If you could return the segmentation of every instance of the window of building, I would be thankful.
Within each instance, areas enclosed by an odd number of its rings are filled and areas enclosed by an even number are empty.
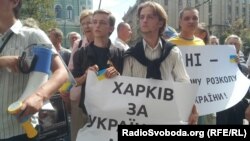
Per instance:
[[[195,0],[195,6],[198,6],[200,4],[199,0]]]
[[[164,0],[164,5],[168,5],[168,0]]]
[[[235,11],[236,18],[240,17],[239,16],[239,8],[240,7],[236,6]]]
[[[232,12],[232,8],[231,5],[228,5],[228,13],[231,17]]]
[[[73,10],[72,6],[67,6],[67,19],[73,19]]]
[[[212,18],[213,17],[209,16],[209,25],[212,25]]]
[[[87,2],[88,6],[92,5],[92,0],[88,0],[88,4]]]
[[[187,0],[187,7],[191,7],[191,0]]]
[[[55,8],[55,12],[56,18],[62,18],[62,7],[60,5],[56,5]]]
[[[209,3],[208,12],[211,13],[212,13],[212,2],[210,1]]]
[[[245,17],[246,15],[246,8],[244,6],[242,9],[242,16]]]

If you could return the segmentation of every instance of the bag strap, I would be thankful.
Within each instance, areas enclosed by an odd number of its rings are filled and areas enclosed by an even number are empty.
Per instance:
[[[0,53],[2,53],[2,51],[7,43],[14,33],[14,32],[11,31],[11,32],[7,38],[5,39],[7,40],[4,40],[3,44],[2,44],[0,49]]]

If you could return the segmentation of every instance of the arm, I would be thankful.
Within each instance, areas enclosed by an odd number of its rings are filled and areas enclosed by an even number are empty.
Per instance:
[[[190,83],[190,79],[188,74],[185,68],[184,61],[183,63],[182,55],[179,48],[175,47],[171,50],[169,57],[171,57],[171,60],[175,61],[173,63],[173,75],[174,81],[181,82],[186,82]]]
[[[48,81],[40,87],[30,96],[23,101],[23,105],[21,109],[23,110],[23,112],[21,116],[20,114],[20,118],[33,114],[39,111],[43,105],[45,100],[48,100],[59,88],[67,79],[67,72],[63,65],[62,61],[61,60],[57,54],[53,59],[52,65],[51,69],[53,73]]]
[[[246,110],[245,113],[245,117],[250,123],[250,105],[249,105]]]
[[[176,58],[171,60],[176,60],[174,64],[174,66],[173,71],[175,76],[174,77],[175,81],[181,82],[185,82],[189,83],[190,81],[189,75],[187,74],[184,63],[182,59],[182,55],[179,49],[180,48],[171,49],[173,50],[173,51],[177,53],[177,54],[174,53]],[[189,117],[188,122],[188,124],[192,125],[197,124],[198,120],[198,112],[196,106],[197,105],[193,105],[192,110]]]
[[[72,71],[74,67],[73,64],[73,57],[76,51],[78,50],[79,40],[74,42],[71,54],[68,66],[69,70]]]
[[[194,104],[190,115],[188,120],[188,124],[191,125],[196,125],[198,121],[198,115],[199,117],[197,109],[195,105]]]
[[[72,75],[74,76],[77,83],[77,87],[78,86],[82,85],[85,81],[87,76],[85,72],[87,70],[82,70],[85,68],[82,68],[84,62],[85,63],[87,62],[83,60],[87,58],[84,58],[84,50],[82,47],[81,49],[76,51],[73,56],[73,62],[72,60],[73,66]]]

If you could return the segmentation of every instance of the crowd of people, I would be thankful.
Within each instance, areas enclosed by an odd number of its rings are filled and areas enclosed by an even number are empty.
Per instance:
[[[89,10],[83,10],[80,15],[81,34],[73,31],[66,35],[70,41],[70,45],[69,49],[62,47],[62,43],[64,36],[62,31],[58,28],[52,28],[46,33],[39,28],[36,23],[32,23],[28,21],[21,22],[19,14],[22,4],[22,0],[0,0],[0,7],[0,86],[2,97],[0,107],[0,140],[9,141],[29,141],[17,120],[24,118],[40,111],[46,100],[56,93],[59,93],[59,89],[67,80],[69,76],[68,73],[72,73],[78,85],[71,88],[70,92],[61,94],[61,96],[65,103],[68,114],[71,116],[70,131],[71,141],[76,141],[78,130],[84,126],[88,121],[88,113],[84,104],[86,79],[88,71],[98,72],[99,70],[106,69],[105,76],[108,78],[113,78],[119,75],[149,79],[167,80],[175,82],[189,83],[190,79],[182,59],[180,50],[177,46],[181,45],[188,46],[221,45],[218,37],[209,34],[204,23],[199,23],[199,12],[196,8],[189,7],[182,9],[179,15],[179,25],[180,29],[179,33],[167,24],[168,17],[166,12],[160,4],[152,1],[146,1],[138,6],[137,16],[139,21],[138,25],[142,37],[133,47],[128,44],[133,34],[129,24],[125,22],[118,23],[117,31],[117,37],[114,43],[110,40],[110,36],[115,29],[115,18],[112,13],[107,10],[100,9],[93,12]],[[46,44],[52,46],[51,50],[53,54],[51,62],[51,74],[48,81],[40,86],[22,101],[21,113],[14,118],[5,111],[10,104],[18,100],[27,84],[29,78],[29,74],[21,73],[18,63],[20,58],[19,56],[32,44]],[[246,99],[248,95],[238,104],[227,110],[217,113],[200,117],[194,102],[188,121],[190,125],[196,124],[200,125],[209,124],[242,124],[243,119],[250,121],[250,107]],[[250,69],[250,56],[246,62],[241,52],[242,42],[240,37],[234,34],[227,37],[224,44],[230,44],[235,46],[238,57],[238,65],[241,70],[247,77]],[[32,140],[38,140],[37,137]]]

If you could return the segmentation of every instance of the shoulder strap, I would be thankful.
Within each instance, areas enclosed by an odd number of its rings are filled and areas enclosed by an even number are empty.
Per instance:
[[[7,43],[14,33],[14,32],[11,31],[11,32],[2,45],[1,44],[0,53],[1,53]]]

